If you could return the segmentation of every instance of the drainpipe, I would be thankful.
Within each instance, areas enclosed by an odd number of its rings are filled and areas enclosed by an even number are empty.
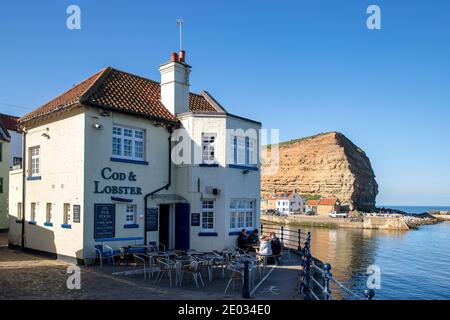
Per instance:
[[[21,243],[21,250],[24,250],[25,244],[25,212],[26,204],[25,206],[26,196],[26,144],[26,132],[24,128],[23,133],[22,155],[22,211],[22,222]]]
[[[165,189],[166,189],[167,191],[171,184],[171,141],[172,129],[170,126],[168,129],[169,133],[168,142],[168,183],[165,185],[145,195],[144,200],[144,243],[146,246],[147,242],[147,233],[146,229],[147,219],[147,214],[146,216],[147,208],[148,198],[152,196],[158,192]]]

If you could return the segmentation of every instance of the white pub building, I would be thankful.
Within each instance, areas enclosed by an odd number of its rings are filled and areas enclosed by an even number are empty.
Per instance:
[[[236,247],[237,235],[242,228],[253,229],[259,225],[260,183],[259,152],[259,137],[260,123],[228,113],[209,93],[189,93],[189,76],[191,68],[185,61],[185,51],[171,54],[170,61],[160,66],[161,83],[108,67],[103,69],[59,96],[21,118],[19,123],[23,136],[23,169],[10,171],[10,199],[9,203],[10,225],[9,246],[44,252],[59,258],[82,261],[95,255],[94,245],[102,243],[115,247],[153,242],[163,243],[167,249],[194,249],[207,251]]]

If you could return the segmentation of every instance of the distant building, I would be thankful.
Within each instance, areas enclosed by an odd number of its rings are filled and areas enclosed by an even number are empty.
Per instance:
[[[9,167],[11,168],[15,166],[20,166],[22,161],[22,134],[18,132],[18,117],[4,114],[0,113],[0,119],[3,123],[10,137],[8,160]]]
[[[9,168],[8,163],[9,145],[11,138],[5,124],[0,117],[0,229],[8,229],[8,194]]]
[[[267,208],[276,210],[282,213],[287,214],[304,213],[304,201],[298,193],[294,192],[278,192],[271,195],[267,200]]]
[[[340,202],[337,198],[333,197],[329,197],[331,198],[324,198],[312,200],[308,200],[306,203],[305,210],[307,212],[313,212],[314,214],[323,215],[327,215],[331,212],[335,211],[338,212],[341,210],[341,206]]]

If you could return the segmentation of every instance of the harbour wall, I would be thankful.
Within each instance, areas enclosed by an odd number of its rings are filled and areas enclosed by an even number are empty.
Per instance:
[[[360,221],[352,221],[348,218],[333,218],[322,216],[309,216],[299,215],[283,217],[281,216],[270,216],[261,214],[261,224],[268,223],[284,225],[292,225],[312,227],[344,228],[372,229],[379,230],[408,230],[410,229],[402,217],[372,217],[374,216],[365,217]]]

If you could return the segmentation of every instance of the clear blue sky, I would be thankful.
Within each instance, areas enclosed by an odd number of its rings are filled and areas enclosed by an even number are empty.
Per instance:
[[[159,80],[158,65],[168,59],[170,51],[178,49],[178,33],[174,19],[181,17],[185,20],[184,41],[188,63],[193,66],[191,81],[193,91],[208,90],[231,112],[262,121],[265,128],[280,128],[282,141],[326,131],[340,131],[365,150],[372,162],[380,188],[378,204],[419,204],[450,205],[450,1],[400,1],[363,0],[305,1],[156,1],[56,0],[22,1],[1,1],[0,8],[0,102],[35,108],[106,65]],[[380,5],[382,12],[382,30],[369,31],[366,27],[366,9],[370,3]],[[82,30],[66,29],[66,7],[74,3],[81,7]],[[28,110],[0,105],[0,112],[22,115]]]

